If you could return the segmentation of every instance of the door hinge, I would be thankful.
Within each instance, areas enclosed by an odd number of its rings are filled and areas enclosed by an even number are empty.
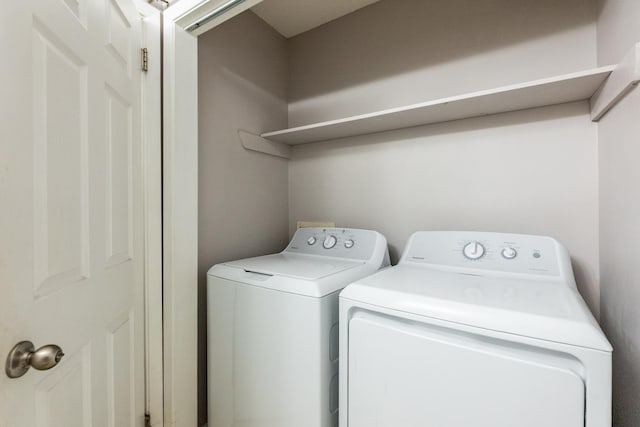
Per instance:
[[[146,48],[142,48],[141,51],[141,69],[143,72],[147,72],[148,70],[148,49]]]
[[[151,427],[151,418],[149,413],[146,413],[145,416],[145,427]]]

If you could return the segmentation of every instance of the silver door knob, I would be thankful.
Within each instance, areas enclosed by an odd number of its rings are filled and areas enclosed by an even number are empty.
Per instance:
[[[50,344],[41,347],[36,350],[32,342],[28,341],[22,341],[15,345],[8,355],[5,364],[5,372],[9,378],[17,378],[22,376],[32,367],[38,370],[47,370],[57,365],[65,354],[59,346]]]

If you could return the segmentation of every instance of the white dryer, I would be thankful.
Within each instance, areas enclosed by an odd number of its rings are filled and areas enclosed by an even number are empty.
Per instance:
[[[547,237],[473,232],[418,232],[411,237],[398,265],[358,281],[345,288],[340,295],[340,427],[586,427],[611,426],[611,347],[577,290],[568,253],[556,240]]]
[[[215,265],[208,271],[208,406],[210,427],[337,427],[338,389],[338,293],[346,285],[389,265],[386,239],[378,232],[366,230],[330,228],[304,228],[297,231],[286,249],[281,253]]]

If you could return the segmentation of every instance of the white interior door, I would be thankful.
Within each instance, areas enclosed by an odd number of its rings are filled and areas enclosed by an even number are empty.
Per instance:
[[[12,379],[0,374],[0,427],[142,426],[144,417],[144,351],[141,103],[139,56],[141,44],[141,20],[132,0],[17,0],[3,3],[0,19],[0,236],[0,355],[2,362],[14,344],[27,339],[36,345],[57,344],[66,353],[59,365],[48,371],[29,370],[23,377]]]

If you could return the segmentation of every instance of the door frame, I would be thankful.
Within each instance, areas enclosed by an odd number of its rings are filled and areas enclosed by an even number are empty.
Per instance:
[[[263,0],[181,0],[163,12],[163,167],[163,272],[164,390],[164,427],[189,427],[197,425],[198,378],[197,363],[198,222],[198,61],[197,36],[261,2]],[[214,11],[236,3],[234,7],[190,32],[185,29]]]
[[[152,426],[160,427],[164,425],[163,349],[162,268],[162,159],[161,74],[161,63],[162,12],[143,0],[135,0],[135,4],[143,22],[142,27],[142,46],[147,49],[148,70],[142,74],[141,90],[142,106],[142,165],[143,169],[144,265],[144,315],[145,329],[144,333],[145,369],[145,407]]]

